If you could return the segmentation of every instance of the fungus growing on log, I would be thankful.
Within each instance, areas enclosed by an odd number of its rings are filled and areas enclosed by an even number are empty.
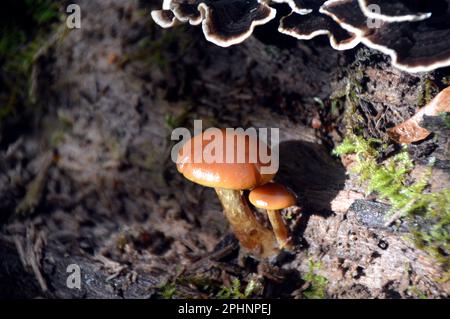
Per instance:
[[[420,141],[428,137],[432,133],[419,125],[425,116],[437,116],[441,113],[450,113],[450,86],[439,93],[433,100],[420,110],[412,117],[406,121],[388,130],[388,135],[398,143],[407,144]]]
[[[365,15],[370,18],[377,19],[388,22],[420,21],[428,18],[433,14],[431,13],[433,2],[440,2],[438,1],[408,0],[358,0],[360,6]],[[371,8],[376,8],[379,10],[374,10]]]
[[[205,133],[197,135],[183,145],[178,154],[177,165],[178,171],[191,181],[201,185],[214,188],[223,206],[224,213],[241,245],[250,251],[265,258],[277,252],[276,241],[274,234],[260,223],[252,212],[243,196],[242,191],[267,183],[273,178],[276,172],[269,174],[262,173],[262,167],[266,166],[261,163],[258,155],[261,147],[267,147],[266,151],[270,153],[270,149],[256,138],[236,132],[230,133],[225,130],[216,129],[213,137]],[[209,150],[221,155],[219,161],[213,161],[203,156]],[[231,160],[227,160],[231,149],[234,153]],[[244,154],[245,158],[240,159],[238,154]]]
[[[293,11],[294,12],[299,14],[304,15],[311,13],[314,9],[318,9],[323,1],[317,0],[273,0],[274,3],[287,3]]]
[[[406,72],[426,72],[450,65],[450,0],[423,1],[415,0],[330,0],[325,2],[320,0],[273,0],[272,3],[287,3],[293,11],[288,16],[281,18],[279,32],[289,35],[301,40],[308,40],[320,35],[327,35],[333,48],[339,50],[351,49],[360,43],[390,56],[394,66]],[[166,28],[175,25],[177,21],[188,22],[193,25],[202,24],[202,29],[207,40],[224,47],[240,43],[249,37],[257,25],[265,24],[275,17],[277,11],[261,0],[164,0],[163,10],[152,11],[152,16],[156,23]]]
[[[164,0],[162,5],[162,9],[160,10],[154,10],[151,12],[151,16],[155,22],[156,23],[163,28],[169,28],[175,26],[177,23],[177,19],[175,15],[171,10],[171,4],[172,0]]]
[[[337,50],[344,50],[351,49],[360,43],[360,39],[356,35],[345,30],[338,25],[334,20],[327,16],[316,12],[305,15],[301,15],[293,13],[281,19],[279,28],[279,32],[289,35],[301,40],[309,40],[320,35],[327,35],[330,41],[330,45]]]
[[[361,42],[367,46],[390,56],[395,67],[408,72],[425,72],[450,65],[450,7],[447,2],[446,9],[436,13],[426,20],[415,22],[391,22],[379,21],[378,25],[372,27],[367,23],[368,19],[364,14],[356,0],[329,0],[320,8],[320,12],[328,15],[334,19],[338,24],[348,31],[356,34],[361,37]]]
[[[226,47],[243,42],[246,39],[251,35],[255,27],[266,23],[273,19],[276,14],[276,10],[263,3],[261,3],[256,0],[190,0],[173,0],[169,2],[170,11],[172,10],[176,18],[182,22],[188,22],[193,25],[202,24],[203,32],[207,40],[219,46]],[[159,24],[159,20],[154,18],[155,22]]]
[[[256,208],[266,209],[268,217],[279,245],[280,249],[284,248],[288,249],[292,248],[288,231],[283,221],[280,210],[295,205],[296,201],[295,195],[283,185],[271,182],[255,188],[249,193],[249,200]]]
[[[151,12],[151,15],[153,19],[157,24],[163,28],[169,28],[175,26],[177,22],[177,19],[174,14],[171,10],[155,10]]]

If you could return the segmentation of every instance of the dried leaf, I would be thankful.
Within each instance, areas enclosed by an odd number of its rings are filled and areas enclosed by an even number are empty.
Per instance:
[[[408,144],[422,140],[428,137],[432,133],[426,129],[421,127],[419,124],[423,119],[424,116],[435,116],[445,112],[450,112],[450,86],[439,93],[433,100],[420,110],[412,117],[406,121],[388,130],[389,137],[399,143]]]

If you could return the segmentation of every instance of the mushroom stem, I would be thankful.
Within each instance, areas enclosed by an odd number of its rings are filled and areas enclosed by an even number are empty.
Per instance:
[[[275,238],[272,232],[261,225],[253,214],[246,201],[243,197],[240,190],[235,190],[219,188],[214,188],[221,202],[224,209],[224,213],[241,245],[251,251],[258,251],[262,257],[268,257],[278,252]]]
[[[268,217],[273,229],[273,231],[278,242],[279,246],[280,249],[284,249],[283,248],[288,250],[292,249],[292,246],[290,242],[290,238],[289,237],[287,228],[284,223],[281,215],[279,210],[267,210]]]

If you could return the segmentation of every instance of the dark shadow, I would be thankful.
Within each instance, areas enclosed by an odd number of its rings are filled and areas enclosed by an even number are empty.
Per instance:
[[[289,187],[298,197],[298,204],[302,209],[302,217],[295,232],[302,235],[307,226],[310,214],[317,214],[326,218],[332,215],[331,202],[344,187],[346,178],[346,171],[338,159],[334,158],[326,147],[322,145],[303,141],[287,141],[280,144],[280,168],[275,180]]]

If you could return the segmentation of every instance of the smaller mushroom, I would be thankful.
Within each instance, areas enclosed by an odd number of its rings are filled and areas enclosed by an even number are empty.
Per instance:
[[[295,205],[296,201],[295,195],[284,186],[273,182],[271,182],[255,188],[249,193],[249,200],[255,207],[267,210],[267,214],[272,227],[280,249],[284,248],[289,250],[292,249],[288,232],[288,230],[283,221],[280,211],[282,209]]]

